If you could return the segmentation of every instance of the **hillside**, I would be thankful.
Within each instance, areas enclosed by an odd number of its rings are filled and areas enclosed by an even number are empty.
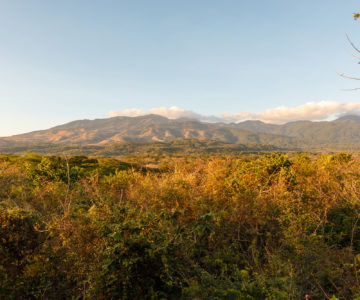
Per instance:
[[[345,116],[333,121],[314,122],[308,121],[300,121],[292,122],[282,125],[267,124],[260,121],[247,121],[232,125],[236,128],[243,130],[247,130],[254,131],[258,133],[264,133],[296,138],[304,140],[304,145],[312,147],[318,145],[331,145],[335,146],[360,145],[360,117],[352,115],[350,116]]]
[[[122,143],[166,143],[178,140],[197,140],[202,141],[211,140],[229,144],[254,145],[269,145],[283,149],[356,149],[360,147],[360,116],[345,116],[333,121],[314,122],[308,121],[297,121],[281,125],[269,124],[258,121],[246,121],[238,123],[207,123],[189,119],[182,119],[172,120],[156,115],[147,115],[138,117],[116,117],[103,119],[75,121],[46,130],[36,131],[10,137],[0,138],[0,150],[9,152],[9,149],[25,147],[31,148],[35,145],[59,146],[70,145],[74,147],[87,146],[103,146]]]
[[[224,123],[207,123],[186,119],[172,120],[156,115],[149,115],[138,117],[117,117],[104,119],[75,121],[46,130],[32,132],[0,139],[2,146],[25,143],[50,143],[62,145],[66,144],[89,145],[104,145],[112,143],[127,142],[168,142],[177,139],[189,139],[214,140],[226,143],[239,144],[245,144],[252,143],[265,145],[270,144],[275,146],[288,147],[294,147],[302,143],[295,138],[280,136],[275,134],[261,133],[256,133],[250,130],[237,128]]]

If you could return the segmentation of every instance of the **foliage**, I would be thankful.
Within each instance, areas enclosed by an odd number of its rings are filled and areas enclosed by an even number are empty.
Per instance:
[[[164,154],[168,155],[181,154],[179,155],[190,154],[218,154],[225,153],[225,154],[242,152],[249,153],[261,153],[280,150],[280,148],[275,146],[260,144],[257,142],[250,143],[248,140],[246,144],[231,144],[215,140],[185,139],[177,139],[167,142],[134,142],[112,143],[101,145],[87,145],[69,144],[61,145],[41,143],[22,144],[18,144],[6,146],[0,146],[0,152],[19,154],[30,152],[42,154],[63,155],[85,157],[82,155],[88,155],[100,157],[107,157],[137,155],[160,155]],[[279,143],[284,147],[284,142]],[[293,148],[295,145],[289,145]]]
[[[333,155],[273,154],[253,156],[227,155],[189,155],[185,156],[155,155],[151,160],[157,164],[150,168],[148,159],[134,158],[136,163],[107,158],[41,156],[30,154],[24,156],[0,155],[0,299],[303,299],[307,294],[312,299],[355,299],[359,297],[360,233],[360,159],[356,154],[338,153]]]

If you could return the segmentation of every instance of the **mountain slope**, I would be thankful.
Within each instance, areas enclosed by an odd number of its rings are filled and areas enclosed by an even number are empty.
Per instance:
[[[38,143],[61,145],[105,145],[113,143],[134,142],[168,142],[180,139],[212,140],[234,144],[252,144],[271,145],[282,148],[308,148],[360,146],[360,116],[345,116],[330,122],[319,122],[303,121],[291,122],[283,125],[267,124],[260,121],[247,121],[235,124],[215,123],[206,123],[188,119],[171,120],[157,115],[147,115],[139,117],[118,117],[103,119],[75,121],[46,130],[32,132],[0,139],[0,147],[23,144]]]
[[[32,132],[1,139],[1,143],[43,143],[66,144],[81,144],[102,145],[117,142],[166,142],[181,138],[186,139],[215,140],[227,143],[238,144],[246,144],[250,143],[263,144],[270,144],[285,147],[293,147],[302,143],[291,137],[285,137],[274,134],[258,133],[244,129],[236,128],[227,124],[218,123],[214,124],[185,119],[177,120],[172,120],[156,115],[148,115],[139,117],[117,117],[105,119],[75,121],[46,130]]]
[[[304,140],[304,144],[311,146],[315,144],[320,145],[360,145],[360,116],[345,116],[333,121],[314,122],[308,121],[300,121],[292,122],[281,125],[268,124],[258,121],[249,121],[243,122],[233,125],[235,128],[254,131],[260,133],[265,133],[297,138]]]

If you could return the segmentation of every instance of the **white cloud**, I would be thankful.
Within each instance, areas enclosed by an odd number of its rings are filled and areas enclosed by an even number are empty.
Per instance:
[[[117,111],[110,111],[108,115],[111,117],[122,116],[135,117],[139,116],[144,115],[144,112],[140,109],[125,109],[127,110]]]
[[[113,111],[109,112],[109,117],[120,116],[128,116],[133,117],[151,114],[161,115],[170,119],[187,118],[208,122],[236,122],[248,119],[259,120],[268,123],[282,124],[283,123],[300,120],[307,120],[316,121],[325,120],[335,116],[354,113],[359,115],[360,111],[360,102],[348,102],[322,101],[320,102],[310,102],[299,106],[293,107],[281,106],[276,108],[268,109],[262,112],[254,112],[244,111],[233,113],[224,112],[219,116],[205,116],[190,110],[179,108],[174,106],[169,108],[163,107],[150,109],[146,111],[139,109],[130,109],[119,111]]]
[[[110,111],[109,114],[110,117],[121,116],[126,116],[133,117],[146,115],[150,114],[154,114],[166,117],[166,118],[173,119],[186,118],[193,119],[201,121],[210,122],[222,122],[227,121],[221,117],[211,116],[205,116],[192,111],[173,106],[169,108],[163,107],[157,108],[153,108],[146,111],[139,109],[128,109],[120,111]]]
[[[307,120],[316,121],[325,120],[334,116],[351,113],[358,113],[360,109],[360,102],[350,102],[350,103],[330,101],[323,101],[319,102],[310,102],[300,106],[292,107],[281,106],[273,109],[268,109],[263,112],[255,113],[244,112],[232,114],[224,113],[222,116],[234,121],[239,121],[248,118],[256,120],[260,120],[267,123],[283,123],[300,120]]]
[[[174,106],[169,108],[164,107],[149,109],[148,112],[150,114],[155,114],[160,115],[166,117],[170,119],[189,118],[194,119],[201,119],[201,115],[194,112],[193,111],[180,108]]]

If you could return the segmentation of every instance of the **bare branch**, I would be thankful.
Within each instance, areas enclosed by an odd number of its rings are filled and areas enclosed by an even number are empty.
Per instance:
[[[360,63],[360,57],[353,54],[351,52],[347,51],[348,54],[353,57],[357,59],[358,61],[359,59],[359,65]]]
[[[354,225],[352,229],[351,238],[350,248],[354,247],[353,246],[353,241],[355,232],[357,225],[358,222],[360,218],[360,214],[358,214],[358,216]]]
[[[360,51],[353,43],[350,39],[348,35],[346,35],[349,42],[354,49],[359,53],[360,53]]]
[[[338,75],[344,78],[354,80],[360,80],[360,78],[355,77],[351,77],[346,75],[345,74],[336,72]]]
[[[342,91],[351,91],[360,90],[360,88],[354,88],[350,89],[342,89]]]

